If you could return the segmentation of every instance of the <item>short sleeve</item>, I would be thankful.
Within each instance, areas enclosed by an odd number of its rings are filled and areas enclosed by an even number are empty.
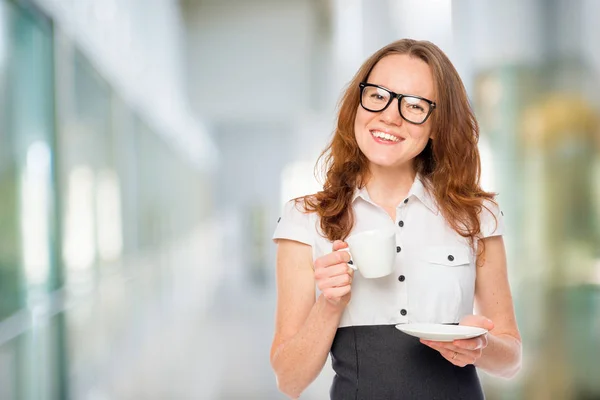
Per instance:
[[[489,200],[485,200],[480,214],[480,238],[485,238],[495,236],[500,236],[504,234],[504,216],[498,205]]]
[[[307,244],[312,246],[314,239],[314,223],[311,227],[311,214],[304,212],[301,200],[297,203],[293,200],[289,200],[284,206],[282,214],[279,219],[272,239],[276,242],[279,239],[285,239],[292,240]]]

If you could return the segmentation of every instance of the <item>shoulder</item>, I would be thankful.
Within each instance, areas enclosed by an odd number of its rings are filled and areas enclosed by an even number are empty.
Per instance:
[[[492,236],[499,236],[504,234],[504,216],[499,204],[496,199],[483,199],[479,216],[480,224],[480,237],[484,238]]]
[[[307,202],[310,203],[311,196],[294,199],[288,201],[284,204],[273,236],[273,240],[284,239],[292,240],[311,245],[314,243],[316,213],[306,210]]]
[[[309,195],[289,200],[283,204],[282,213],[282,218],[285,216],[295,216],[301,218],[307,218],[316,213],[312,209],[316,201],[315,195]]]

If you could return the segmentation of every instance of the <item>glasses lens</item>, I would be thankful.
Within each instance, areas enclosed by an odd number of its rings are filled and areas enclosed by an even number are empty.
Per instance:
[[[375,111],[375,112],[383,110],[388,104],[390,100],[390,93],[380,88],[375,87],[371,86],[365,86],[362,93],[362,106],[371,111]]]
[[[399,106],[400,112],[403,117],[407,120],[411,122],[419,124],[423,122],[429,114],[431,106],[427,101],[415,97],[409,96],[404,96]]]

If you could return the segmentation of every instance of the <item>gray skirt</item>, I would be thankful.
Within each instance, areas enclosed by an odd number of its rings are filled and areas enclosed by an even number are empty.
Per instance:
[[[478,400],[485,399],[476,369],[472,364],[462,368],[455,366],[445,359],[436,351],[420,343],[419,339],[400,332],[392,325],[380,325],[376,326],[357,326],[338,328],[331,350],[333,368],[336,373],[330,391],[330,399],[335,400],[390,400],[394,399],[419,400],[440,400],[453,399]]]

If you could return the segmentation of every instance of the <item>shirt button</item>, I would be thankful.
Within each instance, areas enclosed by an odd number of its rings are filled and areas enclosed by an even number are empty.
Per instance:
[[[407,197],[404,201],[404,204],[407,204],[409,200],[408,199]]]
[[[402,316],[406,316],[407,314],[407,310],[403,309],[400,311],[400,312]]]
[[[404,226],[404,222],[401,220],[402,221],[398,221],[400,222],[398,223],[400,227],[403,227]]]
[[[448,258],[449,261],[454,261],[454,256],[453,255],[449,255]]]
[[[401,252],[401,248],[402,247],[398,246],[396,248],[397,253],[400,253]]]
[[[400,282],[404,282],[405,281],[405,277],[404,275],[400,275],[398,278],[398,279]]]

